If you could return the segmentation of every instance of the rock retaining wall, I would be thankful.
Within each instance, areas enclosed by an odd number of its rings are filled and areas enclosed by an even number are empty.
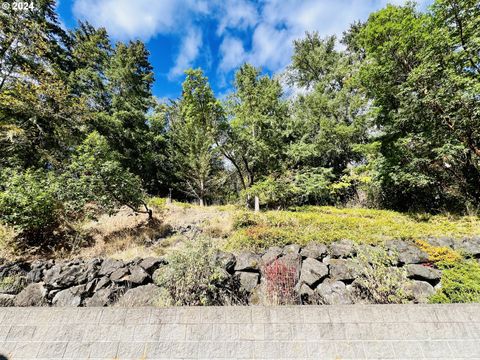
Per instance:
[[[5,263],[0,266],[0,306],[107,306],[115,304],[121,306],[137,306],[154,305],[160,294],[160,288],[153,283],[157,273],[168,266],[166,258],[154,258],[136,259],[128,262],[112,259],[71,260],[67,262],[43,261],[12,263]],[[341,240],[328,245],[312,243],[304,247],[289,245],[283,248],[273,247],[262,253],[243,252],[235,254],[225,253],[217,253],[218,261],[229,276],[237,277],[240,288],[247,294],[250,304],[265,304],[265,267],[278,260],[295,271],[295,292],[298,296],[298,303],[309,303],[313,299],[321,299],[321,304],[350,304],[356,301],[353,294],[356,278],[361,271],[356,260],[357,252],[362,249],[349,240]],[[441,284],[442,271],[432,268],[426,253],[410,242],[395,240],[386,243],[386,249],[396,258],[394,266],[404,268],[410,280],[409,289],[413,295],[412,302],[423,303]],[[480,237],[456,241],[446,238],[428,240],[434,246],[447,246],[480,257]]]

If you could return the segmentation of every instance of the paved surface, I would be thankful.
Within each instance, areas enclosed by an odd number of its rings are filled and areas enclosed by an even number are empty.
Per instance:
[[[162,359],[218,358],[233,359],[255,358],[282,359],[304,358],[313,359],[469,359],[480,358],[480,304],[472,305],[404,305],[268,307],[154,308],[0,308],[0,359]]]

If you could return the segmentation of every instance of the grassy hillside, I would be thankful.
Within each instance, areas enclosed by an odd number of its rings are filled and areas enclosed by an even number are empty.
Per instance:
[[[283,246],[289,244],[305,245],[310,242],[328,243],[341,239],[350,239],[358,243],[379,243],[391,239],[407,239],[416,240],[425,238],[446,236],[456,238],[468,236],[480,235],[480,218],[471,216],[460,217],[443,215],[407,214],[391,211],[353,208],[317,207],[312,206],[293,208],[287,211],[267,211],[256,214],[241,207],[230,206],[210,206],[206,207],[176,202],[166,206],[164,199],[153,198],[149,204],[155,208],[153,222],[148,222],[145,214],[134,214],[130,209],[124,209],[114,216],[103,215],[94,220],[75,225],[87,240],[75,248],[74,252],[56,252],[49,255],[53,257],[113,257],[127,259],[150,256],[163,255],[185,241],[190,241],[202,236],[212,238],[219,248],[230,251],[247,250],[260,250],[273,246]],[[13,234],[12,228],[0,227],[0,257],[9,257],[6,239]]]
[[[280,246],[296,243],[302,245],[312,241],[327,243],[341,239],[350,239],[359,243],[377,243],[392,239],[420,239],[428,237],[438,237],[445,236],[459,238],[480,234],[480,219],[476,217],[452,217],[443,215],[405,214],[393,211],[349,208],[321,207],[308,206],[296,208],[289,211],[269,211],[258,214],[243,212],[237,214],[235,223],[236,229],[228,240],[227,247],[232,250],[241,248],[260,249],[275,245]]]

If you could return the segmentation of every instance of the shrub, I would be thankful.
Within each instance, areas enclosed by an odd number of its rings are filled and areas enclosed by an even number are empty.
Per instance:
[[[463,258],[460,254],[449,247],[440,247],[431,245],[425,241],[421,240],[417,240],[416,243],[420,249],[426,252],[429,256],[429,260],[435,263],[447,263],[452,264],[458,262]]]
[[[243,295],[239,289],[239,285],[222,267],[216,255],[217,251],[213,246],[210,240],[200,238],[186,243],[180,248],[174,250],[167,256],[168,266],[164,267],[155,281],[160,286],[166,289],[166,295],[161,300],[162,305],[217,305],[240,304],[244,303]]]
[[[380,247],[366,247],[359,250],[355,260],[358,271],[357,277],[353,284],[355,291],[355,295],[361,300],[377,304],[402,303],[406,303],[413,298],[405,289],[408,282],[406,270],[395,266],[395,257],[388,254],[386,250]]]
[[[58,199],[57,195],[58,189],[58,183],[53,173],[40,170],[28,170],[21,172],[11,169],[3,172],[2,177],[3,189],[0,189],[0,219],[7,224],[13,227],[19,232],[22,237],[35,238],[42,238],[47,237],[59,226],[63,213],[62,203]]]
[[[23,276],[17,275],[9,275],[11,276],[6,276],[0,279],[0,293],[17,294],[26,287],[27,283],[27,279]]]
[[[151,220],[152,214],[146,203],[145,194],[142,187],[141,179],[123,167],[120,162],[120,155],[111,149],[106,139],[97,132],[93,132],[87,136],[83,143],[79,146],[69,166],[62,179],[63,186],[62,197],[72,214],[81,212],[85,209],[85,205],[91,202],[102,208],[101,209],[113,215],[120,206],[127,206],[137,212],[148,213]]]
[[[264,267],[262,272],[265,279],[266,299],[269,305],[286,305],[298,303],[299,299],[296,293],[295,286],[297,282],[297,267],[287,262],[280,258],[275,260]]]
[[[439,263],[439,266],[443,271],[441,283],[442,287],[429,299],[431,303],[457,303],[480,302],[480,265],[475,259],[468,259],[463,261],[452,263],[445,262]]]
[[[245,199],[259,196],[260,204],[268,208],[280,208],[284,209],[292,205],[299,205],[307,203],[311,203],[324,204],[332,202],[330,188],[333,177],[332,169],[318,168],[319,169],[306,170],[294,172],[290,171],[285,172],[278,176],[271,175],[242,192],[242,197]]]

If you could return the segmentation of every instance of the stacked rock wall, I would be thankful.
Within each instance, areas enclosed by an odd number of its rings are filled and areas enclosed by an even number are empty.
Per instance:
[[[162,290],[153,283],[157,273],[169,266],[165,258],[154,258],[136,259],[128,262],[114,259],[106,259],[74,260],[66,262],[56,262],[51,260],[28,263],[0,263],[0,306],[107,306],[111,305],[130,306],[155,305]],[[269,303],[266,298],[265,267],[276,261],[280,261],[295,269],[295,292],[298,296],[298,303],[307,303],[312,299],[320,299],[323,304],[350,304],[356,302],[353,292],[356,279],[362,271],[356,260],[357,253],[364,245],[357,246],[349,240],[341,240],[328,245],[312,243],[304,247],[289,245],[283,248],[271,247],[265,253],[241,252],[236,254],[224,253],[217,253],[219,262],[229,276],[236,277],[243,291],[247,293],[250,304],[260,304]],[[441,286],[441,271],[432,267],[426,253],[410,242],[398,240],[385,243],[386,250],[396,257],[396,267],[404,268],[410,281],[410,289],[413,295],[413,302],[425,302],[428,296],[435,292],[435,288]],[[480,258],[480,237],[455,241],[446,238],[429,240],[433,246],[448,246]]]

